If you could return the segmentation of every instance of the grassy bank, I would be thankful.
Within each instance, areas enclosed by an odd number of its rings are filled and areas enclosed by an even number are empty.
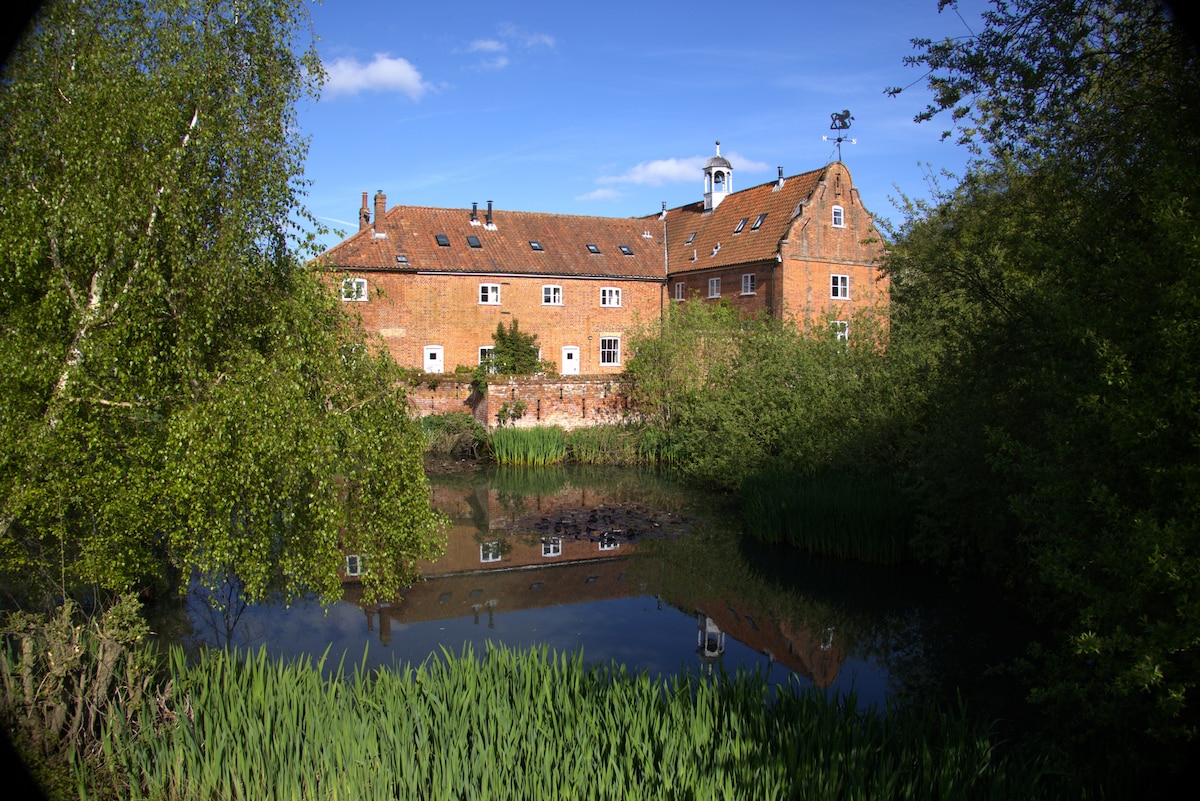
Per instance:
[[[191,668],[175,657],[173,709],[158,726],[135,731],[118,720],[104,732],[102,754],[107,770],[87,773],[88,794],[113,793],[120,798],[222,799],[663,798],[873,798],[1039,798],[1057,795],[1037,764],[1021,764],[999,752],[988,730],[958,713],[859,712],[794,686],[781,690],[771,704],[769,688],[759,677],[684,678],[666,681],[587,668],[579,656],[557,655],[541,648],[523,654],[496,648],[479,660],[469,654],[430,662],[415,671],[370,673],[324,680],[318,666],[274,661],[261,653],[248,657],[213,652]]]

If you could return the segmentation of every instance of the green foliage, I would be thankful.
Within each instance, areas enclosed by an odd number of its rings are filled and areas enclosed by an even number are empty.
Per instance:
[[[84,619],[76,603],[68,601],[49,615],[8,612],[3,621],[4,648],[0,655],[0,717],[7,732],[16,732],[18,744],[51,766],[76,759],[95,749],[103,724],[119,719],[134,727],[152,725],[154,704],[162,704],[171,692],[158,684],[159,659],[145,641],[150,630],[140,615],[141,606],[134,596],[124,596],[93,620]]]
[[[628,425],[598,425],[577,428],[567,433],[566,441],[569,459],[574,462],[584,464],[633,466],[644,462],[639,446],[639,428]]]
[[[444,655],[410,671],[359,672],[322,679],[321,664],[271,662],[262,651],[253,656],[215,652],[190,669],[174,661],[179,713],[171,724],[138,735],[119,719],[105,731],[104,764],[115,777],[110,790],[119,798],[467,798],[817,798],[1052,798],[1070,791],[1061,777],[1046,774],[1038,758],[1023,764],[1001,753],[987,728],[972,722],[964,712],[854,711],[853,699],[845,703],[790,684],[772,693],[761,674],[704,678],[690,674],[667,682],[615,668],[588,668],[580,655],[557,654],[544,648],[522,653],[490,647],[484,657]],[[81,777],[88,792],[108,791],[93,774]]]
[[[1200,182],[1200,62],[1157,2],[1056,3],[1021,0],[999,5],[978,38],[924,46],[920,62],[934,69],[935,108],[962,108],[992,152],[958,187],[929,204],[913,205],[889,256],[895,303],[894,342],[921,359],[929,382],[926,408],[913,431],[913,481],[927,513],[920,542],[926,553],[944,563],[984,568],[1017,592],[1041,618],[1044,634],[1023,659],[1034,698],[1050,713],[1056,738],[1110,738],[1134,732],[1152,737],[1133,744],[1142,759],[1172,759],[1161,743],[1191,740],[1200,728],[1197,680],[1200,671],[1200,441],[1200,237],[1196,187]]]
[[[903,560],[908,556],[908,542],[912,535],[913,512],[909,501],[894,478],[871,477],[831,471],[810,475],[774,471],[746,477],[740,494],[746,531],[762,542],[773,543],[786,542],[807,552],[888,565]]]
[[[479,369],[483,374],[522,375],[532,375],[538,373],[553,372],[553,367],[547,363],[540,360],[537,335],[520,331],[518,319],[513,318],[508,328],[501,322],[492,336],[493,348],[491,355],[482,362]]]
[[[561,428],[550,426],[539,426],[528,428],[503,427],[494,430],[489,436],[488,445],[491,453],[496,462],[502,465],[538,467],[560,463],[566,456],[566,442],[564,433]]]
[[[252,600],[276,591],[337,593],[342,544],[373,556],[369,586],[388,594],[412,578],[412,562],[437,552],[441,519],[430,510],[420,465],[421,435],[406,411],[400,373],[384,351],[367,345],[330,290],[297,259],[307,241],[297,240],[304,144],[297,134],[295,102],[314,91],[322,73],[310,43],[297,36],[308,20],[303,2],[189,2],[48,2],[31,33],[7,63],[0,89],[0,320],[0,559],[10,581],[30,593],[94,583],[113,590],[145,588],[173,564],[183,576],[237,573]]]
[[[477,453],[479,447],[486,442],[486,431],[470,412],[449,412],[440,414],[428,415],[420,418],[420,425],[425,437],[426,451],[437,454]]]
[[[809,471],[825,466],[885,464],[896,457],[894,441],[908,401],[900,374],[882,350],[883,329],[866,312],[850,322],[850,342],[840,341],[825,320],[806,332],[789,322],[766,318],[746,318],[724,305],[689,303],[671,306],[660,326],[635,338],[632,357],[626,367],[626,391],[632,408],[648,427],[643,439],[645,450],[660,455],[693,480],[734,490],[747,475],[772,467]]]

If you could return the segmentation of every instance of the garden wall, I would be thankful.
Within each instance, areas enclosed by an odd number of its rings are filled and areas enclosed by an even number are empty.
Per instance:
[[[566,430],[587,426],[620,422],[625,417],[626,403],[619,390],[619,381],[611,376],[522,377],[497,376],[488,382],[487,392],[475,391],[469,374],[438,375],[426,374],[420,383],[408,389],[409,402],[420,416],[458,411],[467,411],[489,430],[500,424],[503,417],[516,427],[558,426]]]

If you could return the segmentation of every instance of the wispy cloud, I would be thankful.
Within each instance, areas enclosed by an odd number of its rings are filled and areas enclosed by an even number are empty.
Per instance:
[[[639,163],[620,174],[600,176],[596,183],[605,184],[631,184],[647,186],[659,186],[664,184],[696,181],[701,175],[708,156],[693,156],[695,157],[661,159]],[[766,163],[746,159],[735,153],[726,154],[735,171],[755,173],[771,169]]]
[[[519,28],[514,24],[505,22],[498,27],[501,38],[525,48],[547,47],[552,48],[557,44],[555,38],[547,34],[529,32]]]
[[[575,200],[582,201],[598,201],[615,200],[622,197],[620,192],[611,188],[599,188],[590,192],[575,197]]]
[[[327,65],[328,78],[324,88],[328,96],[353,95],[362,92],[397,92],[417,101],[431,87],[412,64],[403,58],[393,58],[385,53],[378,53],[371,62],[364,64],[353,58],[340,58]]]
[[[467,52],[501,52],[507,50],[507,45],[503,42],[493,39],[482,39],[471,42],[467,49]]]

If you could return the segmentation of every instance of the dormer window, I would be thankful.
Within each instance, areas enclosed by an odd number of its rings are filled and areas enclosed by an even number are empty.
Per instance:
[[[438,234],[434,236],[439,247],[450,247],[450,241],[447,235],[443,234]]]

